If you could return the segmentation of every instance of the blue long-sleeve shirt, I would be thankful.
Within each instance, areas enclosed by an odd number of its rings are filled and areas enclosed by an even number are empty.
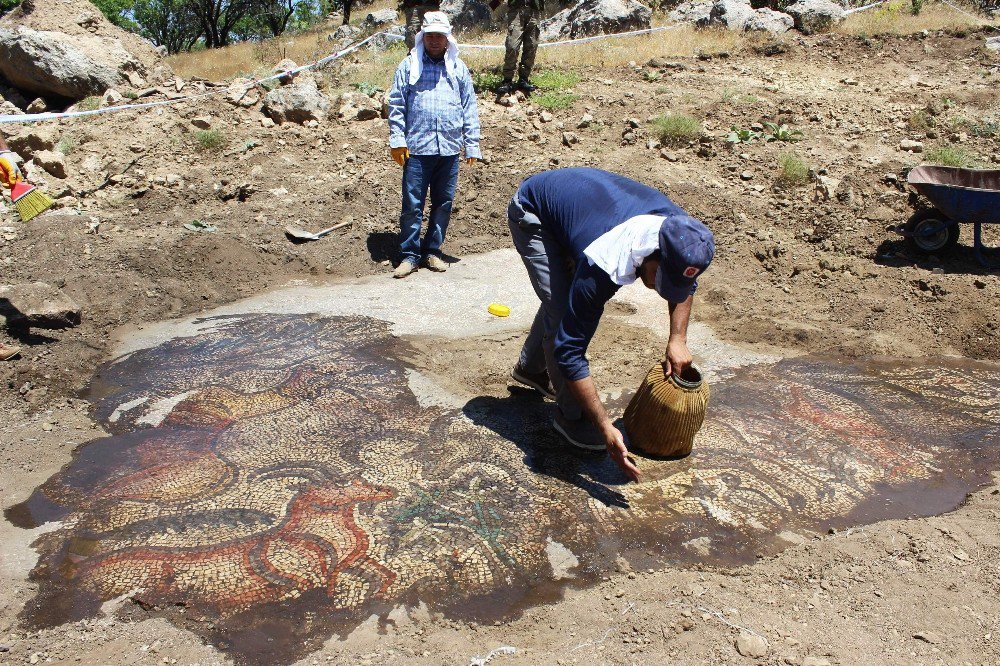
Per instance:
[[[407,147],[412,155],[437,155],[446,156],[459,154],[464,146],[466,157],[481,159],[480,143],[480,128],[477,103],[471,75],[466,65],[459,59],[455,60],[454,74],[449,77],[444,58],[434,59],[424,53],[419,78],[415,85],[410,85],[410,56],[405,57],[397,68],[388,101],[389,111],[390,148]]]
[[[591,375],[585,353],[596,331],[606,303],[620,288],[603,269],[591,263],[583,251],[600,236],[637,215],[687,215],[684,211],[658,190],[616,174],[591,168],[580,167],[548,171],[530,177],[523,182],[517,195],[523,208],[537,217],[543,227],[556,239],[566,256],[575,260],[576,270],[570,289],[569,303],[554,339],[556,363],[565,378],[574,381]]]

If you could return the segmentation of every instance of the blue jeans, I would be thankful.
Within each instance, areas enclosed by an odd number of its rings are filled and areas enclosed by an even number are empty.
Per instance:
[[[400,261],[411,261],[415,263],[428,254],[439,254],[449,222],[457,182],[460,158],[458,154],[449,156],[429,155],[411,155],[404,164],[402,184],[402,211],[400,217]],[[428,227],[424,237],[420,239],[423,211],[429,188],[431,204]]]

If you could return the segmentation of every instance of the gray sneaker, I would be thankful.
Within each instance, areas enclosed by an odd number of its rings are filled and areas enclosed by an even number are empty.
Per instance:
[[[553,421],[553,427],[570,444],[578,448],[590,451],[601,451],[606,450],[606,444],[604,438],[594,425],[586,419],[568,420],[558,411]]]
[[[439,272],[445,272],[448,268],[448,264],[440,257],[431,253],[424,260],[424,265],[432,271]]]
[[[545,370],[539,373],[529,373],[525,371],[518,365],[512,369],[511,374],[512,379],[539,392],[548,399],[556,400],[556,395],[548,374]]]
[[[393,272],[393,278],[403,278],[417,271],[418,269],[417,264],[411,260],[403,260]]]

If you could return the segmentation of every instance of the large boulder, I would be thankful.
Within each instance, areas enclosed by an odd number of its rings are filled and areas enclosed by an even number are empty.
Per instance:
[[[396,23],[398,14],[396,10],[390,9],[385,9],[369,13],[363,20],[360,26],[362,30],[368,30],[383,29]]]
[[[308,74],[299,74],[291,84],[271,90],[265,97],[262,109],[264,113],[277,123],[294,122],[303,124],[311,120],[321,121],[327,118],[330,110],[330,102],[319,90],[314,79]]]
[[[405,27],[401,25],[395,25],[380,33],[376,34],[372,40],[367,43],[369,49],[377,51],[384,51],[388,50],[397,44],[404,41]]]
[[[766,8],[761,8],[756,10],[754,16],[745,24],[745,30],[755,32],[765,32],[775,35],[783,34],[792,28],[794,23],[793,18],[787,14]]]
[[[481,0],[442,0],[439,7],[449,18],[454,29],[459,31],[473,28],[488,29],[492,24],[492,13],[485,2]]]
[[[327,40],[333,42],[348,44],[353,41],[363,32],[359,27],[350,24],[346,25],[339,25],[334,31],[328,35]]]
[[[784,9],[793,19],[795,28],[807,35],[815,33],[828,31],[845,19],[845,11],[842,6],[829,0],[800,0]]]
[[[22,329],[30,327],[49,329],[60,329],[78,325],[81,320],[81,308],[75,302],[54,286],[40,282],[12,285],[0,285],[0,328]]]
[[[77,100],[102,93],[106,90],[128,82],[124,71],[141,67],[140,63],[118,44],[94,37],[78,37],[50,31],[36,31],[22,26],[12,30],[6,27],[0,27],[0,72],[17,88],[42,95],[63,97]]]
[[[742,31],[755,15],[755,11],[750,5],[749,0],[716,0],[712,6],[708,17],[699,20],[695,23],[701,27],[723,27],[730,30]]]
[[[710,0],[689,0],[680,4],[673,10],[669,14],[670,20],[676,23],[697,23],[702,20],[707,20],[711,13],[714,3]]]
[[[99,95],[109,88],[145,87],[150,74],[158,68],[163,68],[160,55],[149,42],[110,23],[96,7],[85,0],[24,0],[21,5],[0,19],[0,73],[16,88],[38,95],[69,98],[76,100],[93,95]]]
[[[651,19],[652,11],[649,7],[634,0],[581,0],[579,3],[556,14],[541,23],[541,41],[551,41],[603,34],[611,34],[649,28]]]
[[[342,119],[363,121],[375,119],[381,117],[381,104],[371,97],[360,92],[345,92],[340,98],[337,116]]]
[[[49,123],[21,125],[12,125],[13,130],[5,128],[7,135],[7,142],[10,148],[26,159],[31,159],[38,151],[54,151],[60,139],[60,133],[57,125]]]

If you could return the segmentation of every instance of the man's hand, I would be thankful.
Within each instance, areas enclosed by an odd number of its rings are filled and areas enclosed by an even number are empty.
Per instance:
[[[692,363],[693,359],[692,355],[685,341],[677,338],[671,338],[668,342],[665,352],[666,372],[667,376],[672,374],[679,375]]]
[[[601,433],[605,441],[606,448],[610,456],[631,481],[638,481],[640,474],[639,469],[628,459],[628,452],[621,433],[613,424],[606,412],[598,394],[592,377],[587,376],[578,380],[567,380],[566,385],[570,392],[580,405],[585,415],[590,421]]]
[[[625,474],[629,479],[635,482],[639,482],[641,473],[637,467],[628,457],[628,451],[621,432],[609,422],[603,428],[606,439],[606,445],[608,453],[611,458]]]
[[[410,154],[407,147],[399,147],[390,149],[392,159],[401,166],[404,166],[406,161],[410,158]]]
[[[467,157],[466,160],[467,165],[471,167],[472,166],[477,162],[477,158],[471,157]]]
[[[0,183],[9,188],[15,183],[24,179],[24,175],[17,162],[17,154],[11,151],[2,151],[0,154]]]

